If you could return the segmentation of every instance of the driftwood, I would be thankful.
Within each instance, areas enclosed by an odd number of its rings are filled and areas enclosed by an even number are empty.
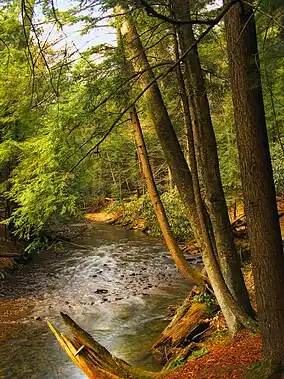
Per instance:
[[[59,332],[52,324],[48,322],[50,328],[62,347],[75,364],[91,379],[138,379],[161,378],[166,375],[166,372],[158,372],[160,373],[146,371],[134,367],[122,360],[114,356],[106,349],[92,338],[90,334],[85,331],[78,325],[66,314],[61,313],[64,322],[71,332],[72,334],[72,340],[64,334]]]
[[[97,342],[85,331],[78,325],[66,314],[60,313],[63,319],[65,324],[71,332],[72,336],[71,338],[60,332],[50,323],[47,323],[62,347],[75,364],[90,378],[95,379],[156,379],[165,377],[176,360],[186,360],[192,352],[201,347],[195,342],[199,342],[204,333],[210,332],[211,327],[208,318],[208,311],[212,314],[213,309],[206,304],[194,301],[194,296],[200,294],[198,289],[193,289],[183,303],[177,310],[175,315],[169,325],[162,333],[153,346],[151,350],[156,359],[165,365],[162,371],[158,372],[151,372],[136,368],[130,365],[121,359],[114,356],[105,348]]]

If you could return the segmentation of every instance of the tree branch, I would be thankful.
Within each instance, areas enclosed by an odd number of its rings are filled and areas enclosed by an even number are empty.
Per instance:
[[[190,19],[186,20],[178,20],[162,14],[156,11],[147,1],[143,0],[138,0],[145,9],[149,17],[150,16],[155,17],[167,22],[171,24],[178,25],[190,24],[209,25],[215,25],[215,19],[211,19],[193,20]]]
[[[163,73],[156,76],[136,97],[121,113],[114,121],[109,128],[102,138],[91,148],[84,155],[72,168],[70,171],[72,172],[81,162],[91,154],[96,151],[99,145],[105,141],[116,125],[123,117],[154,83],[168,75],[171,72],[180,64],[189,53],[189,52],[193,50],[204,37],[212,30],[215,25],[217,25],[232,6],[241,1],[242,0],[231,0],[231,2],[225,5],[222,11],[216,19],[215,18],[214,24],[210,25],[195,41],[175,63],[169,67],[170,68]]]

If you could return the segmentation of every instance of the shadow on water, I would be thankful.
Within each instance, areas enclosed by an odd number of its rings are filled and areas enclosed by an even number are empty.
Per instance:
[[[138,232],[125,230],[105,224],[93,224],[74,242],[88,246],[88,249],[71,248],[66,253],[46,251],[0,285],[0,296],[2,303],[18,308],[12,318],[7,308],[0,330],[0,378],[26,378],[30,379],[53,378],[75,379],[86,377],[73,364],[61,349],[45,324],[48,319],[63,328],[59,314],[60,310],[67,313],[96,339],[114,354],[134,365],[153,370],[160,369],[148,353],[150,347],[167,323],[165,319],[168,313],[168,306],[176,304],[186,296],[190,288],[177,271],[165,247],[157,241]],[[23,312],[20,304],[25,304]]]

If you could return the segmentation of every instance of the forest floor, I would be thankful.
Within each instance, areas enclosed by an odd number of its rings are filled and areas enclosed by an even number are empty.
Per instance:
[[[251,366],[261,360],[262,352],[262,342],[260,336],[247,331],[242,331],[233,338],[228,337],[222,338],[215,342],[209,342],[205,345],[209,351],[209,353],[197,359],[190,360],[183,366],[174,370],[171,374],[167,375],[166,379],[241,379]]]
[[[218,330],[214,335],[203,342],[203,349],[206,354],[194,359],[190,359],[183,365],[175,369],[171,374],[167,375],[166,379],[242,379],[251,367],[262,360],[262,342],[260,334],[255,334],[246,330],[239,332],[233,339],[225,333],[226,328],[224,322],[222,314],[215,322],[220,324],[216,326]],[[244,267],[243,272],[245,280],[253,307],[256,309],[256,302],[252,266],[253,265],[249,264]],[[284,204],[283,197],[278,197],[278,211],[284,212]],[[284,236],[284,217],[279,218],[282,235],[282,239]],[[266,379],[260,377],[258,379]]]

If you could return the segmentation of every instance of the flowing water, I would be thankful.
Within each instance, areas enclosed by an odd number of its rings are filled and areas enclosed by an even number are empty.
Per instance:
[[[129,231],[105,224],[91,224],[75,242],[88,247],[84,249],[70,245],[68,251],[62,252],[47,251],[36,257],[27,265],[0,284],[0,298],[3,305],[7,304],[0,328],[0,378],[27,379],[55,378],[70,379],[86,378],[84,374],[76,367],[62,350],[56,340],[47,327],[46,320],[52,321],[60,330],[64,329],[59,315],[60,311],[66,312],[81,326],[112,353],[134,365],[154,370],[158,368],[148,352],[150,347],[167,323],[168,307],[179,303],[190,290],[189,284],[184,281],[176,269],[164,245],[139,232]],[[81,225],[72,225],[79,230]]]

